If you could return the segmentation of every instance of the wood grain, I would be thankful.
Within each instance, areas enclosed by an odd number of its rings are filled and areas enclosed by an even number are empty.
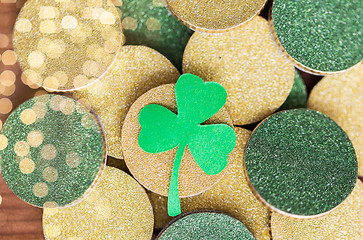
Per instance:
[[[0,203],[0,240],[39,240],[44,239],[42,227],[42,209],[31,206],[17,197],[6,185],[4,180],[0,175],[0,194],[1,198]],[[26,0],[0,0],[0,35],[3,35],[0,39],[0,55],[7,50],[12,49],[12,37],[13,27],[20,8]],[[16,76],[15,89],[14,93],[9,96],[4,96],[0,93],[0,98],[6,97],[11,100],[14,108],[25,100],[33,96],[34,96],[35,91],[22,83],[21,78],[21,71],[18,64],[10,65],[4,65],[2,61],[0,61],[0,73],[6,70],[14,72]],[[0,120],[3,122],[7,118],[8,114],[0,114]]]

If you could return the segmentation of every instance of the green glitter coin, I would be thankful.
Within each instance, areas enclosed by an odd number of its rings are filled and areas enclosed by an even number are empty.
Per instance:
[[[363,1],[359,0],[302,0],[296,1],[276,0],[273,2],[272,15],[272,22],[275,38],[280,46],[299,67],[305,70],[321,74],[337,72],[345,70],[352,67],[360,62],[363,57],[363,38],[362,34],[363,24],[362,18],[363,14]]]
[[[176,240],[180,239],[181,240],[209,239],[232,240],[251,240],[255,239],[246,227],[241,222],[234,218],[224,214],[212,212],[199,212],[182,216],[171,222],[170,225],[163,229],[157,238],[159,240],[167,240],[171,239]]]
[[[31,204],[40,207],[63,207],[79,201],[94,187],[103,169],[106,155],[104,135],[99,120],[84,106],[70,98],[57,95],[43,95],[29,100],[20,105],[7,119],[0,133],[0,151],[2,176],[9,187],[18,197]]]
[[[352,191],[357,181],[358,164],[353,146],[345,132],[331,119],[319,112],[306,109],[295,109],[277,113],[266,119],[255,129],[248,143],[245,153],[245,163],[247,175],[257,197],[271,209],[285,215],[298,218],[313,218],[328,212],[336,207],[346,199]]]
[[[277,111],[300,108],[306,108],[307,106],[307,93],[305,84],[299,73],[295,69],[295,76],[294,83],[292,87],[291,91],[288,97],[285,101],[284,103]]]
[[[154,49],[165,56],[181,71],[182,67],[182,61],[184,50],[192,33],[192,31],[176,19],[168,10],[164,0],[124,0],[120,8],[122,12],[122,24],[127,45],[143,45]]]

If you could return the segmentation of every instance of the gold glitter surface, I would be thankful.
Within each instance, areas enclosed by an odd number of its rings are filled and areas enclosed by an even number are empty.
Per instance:
[[[350,196],[336,209],[332,212],[320,218],[311,220],[298,220],[285,217],[277,213],[272,213],[271,224],[272,238],[277,240],[279,239],[283,240],[288,239],[300,240],[307,239],[327,239],[332,240],[336,239],[343,240],[341,239],[358,240],[363,239],[363,183],[358,180],[354,190]]]
[[[240,128],[235,128],[237,139],[236,149],[231,153],[232,162],[229,169],[224,177],[217,184],[207,191],[197,196],[181,199],[181,207],[183,212],[202,210],[210,210],[219,211],[230,215],[240,220],[253,234],[259,240],[266,239],[270,239],[268,223],[269,213],[262,203],[261,204],[253,194],[248,186],[243,168],[244,150],[251,133],[247,130]],[[154,208],[155,224],[155,228],[162,228],[166,226],[171,219],[167,213],[167,198],[153,193],[149,193],[152,204]]]
[[[363,177],[363,124],[363,74],[363,65],[362,63],[351,69],[342,73],[330,75],[323,78],[313,89],[308,100],[308,108],[310,108],[321,112],[333,119],[347,134],[351,141],[355,149],[358,161],[358,174]]]
[[[153,216],[151,204],[145,191],[134,179],[127,174],[115,168],[107,166],[95,189],[80,203],[68,208],[55,209],[45,208],[43,215],[43,228],[46,239],[131,239],[147,240],[151,238],[153,230]]]
[[[123,122],[130,107],[135,101],[140,96],[149,90],[160,85],[168,83],[175,83],[180,75],[177,69],[163,56],[154,50],[143,46],[123,46],[116,60],[112,66],[109,72],[94,84],[80,91],[75,92],[75,96],[85,102],[97,113],[103,123],[108,144],[108,154],[113,157],[122,159],[123,157],[121,146],[121,129]]]
[[[126,164],[133,176],[145,187],[149,190],[167,197],[173,165],[177,148],[162,153],[156,154],[147,153],[141,149],[138,143],[138,139],[141,128],[138,119],[141,109],[147,105],[152,104],[158,104],[176,113],[177,107],[175,97],[175,84],[169,84],[160,86],[149,91],[140,97],[131,107],[129,112],[126,117],[122,131],[122,146]],[[207,174],[201,169],[193,158],[189,150],[190,149],[186,149],[181,163],[179,175],[179,193],[181,197],[193,196],[207,190],[219,181],[225,174],[231,162],[230,159],[227,167],[222,173],[213,176]],[[220,123],[227,124],[231,126],[232,122],[225,108],[223,108],[205,123]]]
[[[120,19],[116,8],[110,0],[85,1],[81,0],[28,0],[19,14],[15,26],[13,43],[18,59],[26,77],[31,81],[49,90],[67,91],[82,88],[92,83],[104,74],[115,59],[122,40]]]
[[[172,13],[187,26],[195,30],[207,32],[214,32],[225,31],[238,26],[247,21],[259,13],[266,3],[266,0],[167,0],[167,4]]]
[[[228,94],[227,102],[225,106],[233,120],[234,124],[239,125],[249,124],[263,119],[277,110],[284,102],[288,96],[292,87],[294,80],[294,67],[283,55],[276,47],[271,37],[267,21],[259,16],[253,19],[239,28],[226,33],[214,34],[200,33],[196,32],[191,38],[185,50],[183,62],[183,69],[184,73],[192,73],[199,76],[205,80],[219,82],[226,90]]]

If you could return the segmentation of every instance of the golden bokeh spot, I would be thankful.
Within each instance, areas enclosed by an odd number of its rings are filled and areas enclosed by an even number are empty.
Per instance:
[[[124,29],[130,30],[134,30],[137,29],[138,24],[136,20],[134,18],[130,17],[125,17],[122,21],[122,25]]]
[[[7,70],[3,71],[0,75],[0,83],[4,86],[10,86],[14,84],[16,80],[16,76],[14,72],[9,70]]]
[[[37,116],[37,120],[43,119],[47,112],[47,106],[42,102],[36,102],[33,106],[32,108],[34,112],[35,112]]]
[[[40,94],[38,98],[34,99],[35,102],[40,102],[46,104],[49,102],[50,96],[47,92],[43,90],[39,90],[39,92],[42,91],[43,93],[44,94]]]
[[[86,85],[88,83],[89,79],[84,75],[79,75],[75,77],[73,81],[73,84],[75,88],[79,88]]]
[[[33,187],[33,191],[34,195],[41,198],[46,196],[48,193],[48,187],[46,183],[38,182],[40,183],[36,183]]]
[[[81,124],[84,128],[89,129],[91,129],[93,127],[94,123],[93,120],[95,119],[93,119],[87,114],[83,115],[83,116],[81,120]]]
[[[150,17],[146,22],[146,27],[147,25],[148,30],[152,31],[156,31],[161,29],[161,25],[159,21],[160,20],[155,19],[157,18]]]
[[[62,20],[62,28],[67,29],[74,29],[78,26],[78,22],[76,18],[74,16],[66,15],[68,16],[64,16]]]
[[[65,98],[60,104],[60,110],[63,114],[68,115],[73,113],[75,109],[75,104],[73,100],[71,99]]]
[[[48,182],[55,182],[58,178],[58,172],[56,168],[52,167],[48,167],[43,170],[43,175],[42,175],[44,180]]]
[[[0,48],[7,48],[10,42],[10,40],[8,36],[6,34],[0,33]],[[1,53],[0,55],[0,62],[1,60]]]
[[[100,71],[100,67],[99,63],[95,62],[96,61],[87,60],[83,65],[83,73],[87,76],[97,76]]]
[[[55,158],[57,154],[57,149],[53,146],[55,145],[50,144],[46,144],[48,145],[43,146],[41,150],[41,154],[43,158],[47,160],[51,160]]]
[[[97,56],[96,55],[96,50],[103,47],[99,46],[101,45],[95,44],[90,44],[87,48],[86,52],[88,57],[95,60]]]
[[[26,33],[26,32],[30,32],[32,28],[32,26],[31,22],[27,19],[20,19],[16,22],[15,26],[15,30],[19,32]]]
[[[43,141],[44,137],[41,131],[37,130],[32,130],[28,135],[27,140],[28,144],[32,147],[37,147],[41,145]],[[33,107],[34,109],[34,106]]]
[[[30,159],[26,158],[26,159],[21,160],[19,164],[20,171],[24,174],[29,174],[33,172],[35,168],[35,163]]]
[[[7,146],[8,144],[8,140],[6,136],[2,134],[0,134],[0,150],[4,150]],[[2,126],[2,121],[0,125],[0,131]]]
[[[39,29],[41,33],[47,34],[51,34],[56,33],[59,31],[57,26],[55,22],[52,20],[45,20],[40,23],[40,27],[39,28],[41,29]]]
[[[92,14],[91,18],[95,20],[99,20],[102,14],[105,10],[104,9],[99,7],[96,7],[91,9],[92,13]]]
[[[79,102],[76,102],[76,111],[81,114],[84,114],[88,112],[86,108],[82,103],[88,104],[86,103],[88,103],[86,99],[80,99]]]
[[[105,25],[111,25],[115,24],[116,20],[116,18],[111,12],[105,11],[101,14],[100,18],[100,22]]]
[[[2,203],[2,196],[0,194],[0,206]]]
[[[153,0],[153,5],[156,7],[165,7],[166,5],[166,1],[164,0]]]
[[[113,2],[115,6],[121,7],[123,3],[123,1],[121,0],[112,0],[112,2]]]
[[[52,40],[48,38],[44,37],[42,38],[38,41],[37,48],[40,51],[46,53],[49,45],[51,44]]]
[[[29,125],[33,124],[37,118],[37,116],[34,110],[30,109],[25,109],[20,115],[20,119],[24,124]]]
[[[66,157],[66,161],[67,165],[71,168],[75,168],[79,166],[82,160],[81,156],[77,153],[69,153]]]
[[[58,9],[56,7],[46,6],[41,6],[39,12],[39,18],[42,19],[53,19],[58,17],[59,13]]]
[[[110,39],[105,41],[105,51],[109,53],[113,53],[117,52],[120,46],[120,42],[113,39]]]
[[[41,101],[38,100],[45,99],[43,98],[49,99],[49,96],[47,91],[43,90],[38,90],[34,93],[34,97],[36,97],[43,96],[41,97],[36,99],[36,100],[34,99],[35,102],[40,102],[45,103]],[[45,102],[47,102],[46,100]]]
[[[60,104],[63,100],[63,97],[59,95],[55,95],[57,96],[52,97],[50,100],[49,104],[50,108],[54,110],[55,111],[60,111]]]
[[[14,94],[16,87],[15,85],[11,85],[11,86],[4,87],[4,89],[2,92],[0,89],[0,93],[1,95],[1,91],[4,96],[10,96]]]
[[[43,86],[46,90],[50,92],[50,91],[57,90],[59,87],[59,82],[57,78],[52,76],[51,77],[47,77],[43,82]]]
[[[43,81],[43,80],[40,74],[33,70],[31,70],[29,69],[22,73],[21,78],[23,83],[29,86],[34,86],[34,88],[35,88],[41,85]]]
[[[52,75],[58,79],[59,86],[61,87],[65,86],[68,82],[68,77],[66,73],[62,71],[58,71],[56,72]]]
[[[46,202],[43,204],[43,208],[47,208],[48,209],[43,211],[47,211],[48,214],[53,215],[57,213],[58,213],[59,210],[57,208],[59,205],[55,202]]]
[[[23,141],[21,141],[17,142],[14,146],[14,152],[15,152],[17,156],[23,157],[27,155],[28,155],[28,154],[30,150],[30,148],[27,142]]]
[[[2,61],[4,65],[14,65],[16,63],[17,59],[15,52],[12,50],[6,50],[2,55]]]
[[[6,98],[1,98],[0,101],[0,114],[7,114],[12,110],[13,106],[13,105],[10,99]]]
[[[53,59],[61,57],[61,55],[65,52],[66,48],[66,46],[63,40],[53,40],[55,41],[51,41],[47,46],[45,50],[46,55],[50,58]]]
[[[44,54],[39,51],[34,51],[30,53],[28,57],[28,64],[33,68],[40,68],[44,63],[45,58]]]

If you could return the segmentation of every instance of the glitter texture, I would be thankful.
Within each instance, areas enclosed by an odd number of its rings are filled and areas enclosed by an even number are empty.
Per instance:
[[[25,74],[29,80],[49,90],[67,91],[82,88],[92,83],[106,72],[114,60],[122,42],[121,31],[121,21],[116,8],[110,0],[96,0],[92,1],[74,0],[28,0],[19,14],[15,26],[13,43],[19,62]]]
[[[250,131],[240,128],[234,128],[237,136],[237,142],[236,147],[230,156],[231,164],[225,175],[215,186],[203,193],[197,196],[180,199],[182,212],[202,210],[210,210],[219,211],[230,215],[241,221],[253,234],[259,240],[269,240],[270,238],[268,223],[269,214],[267,208],[261,203],[256,198],[251,191],[247,183],[244,171],[243,161],[246,144],[250,136]],[[154,209],[155,223],[155,228],[162,228],[167,225],[171,219],[167,213],[167,198],[153,193],[148,193]]]
[[[157,238],[159,240],[166,240],[171,239],[175,240],[179,239],[181,240],[210,239],[237,240],[251,240],[255,239],[245,226],[240,222],[236,219],[224,214],[211,212],[198,212],[200,213],[195,213],[184,216],[172,223],[161,232]]]
[[[316,111],[305,109],[296,109],[277,113],[263,121],[254,131],[248,143],[245,154],[246,171],[254,192],[266,205],[276,211],[294,217],[315,217],[331,210],[345,200],[354,188],[357,177],[357,159],[352,145],[346,134],[336,123],[326,116]]]
[[[93,191],[80,203],[72,207],[59,209],[44,209],[43,218],[43,228],[46,239],[114,239],[135,240],[133,239],[150,240],[153,232],[153,216],[151,204],[144,189],[131,177],[127,174],[115,168],[107,166],[99,182]]]
[[[276,0],[273,2],[272,15],[272,29],[278,44],[281,48],[290,58],[296,64],[302,69],[317,73],[323,74],[345,70],[359,63],[363,57],[363,38],[362,34],[363,22],[360,17],[363,15],[363,2],[360,0],[308,0],[294,1]]]
[[[295,72],[295,79],[290,93],[288,97],[284,103],[278,110],[278,111],[290,109],[301,108],[306,108],[307,104],[307,93],[305,84],[303,80],[297,70]]]
[[[184,73],[191,73],[201,77],[204,81],[214,81],[222,84],[228,94],[227,102],[225,106],[229,113],[235,125],[244,125],[259,121],[276,111],[284,102],[288,96],[292,87],[294,80],[294,67],[278,50],[271,39],[267,21],[260,17],[256,17],[242,26],[230,32],[218,34],[194,33],[189,42],[185,51],[183,62],[183,69]]]
[[[352,69],[345,72],[324,77],[314,88],[309,96],[308,105],[309,108],[322,112],[331,118],[345,131],[352,142],[358,159],[358,175],[363,176],[363,115],[363,64],[360,64]]]
[[[157,104],[163,106],[176,113],[177,107],[175,97],[175,84],[167,84],[153,89],[141,96],[131,107],[126,117],[122,131],[122,147],[126,164],[132,174],[138,181],[141,184],[149,190],[167,197],[173,165],[177,149],[175,148],[169,151],[157,154],[147,153],[140,148],[138,141],[139,135],[141,128],[139,124],[139,114],[142,108],[150,104]],[[201,169],[193,158],[189,150],[190,149],[186,149],[183,156],[179,173],[179,195],[182,197],[192,196],[205,191],[218,182],[227,171],[228,167],[218,175],[208,175]],[[232,122],[225,108],[223,108],[208,120],[204,123],[211,124],[219,123],[232,125]]]
[[[165,56],[181,71],[182,65],[182,59],[184,50],[191,35],[192,31],[190,30],[169,13],[164,0],[127,0],[129,1],[124,1],[120,8],[122,12],[122,21],[127,45],[142,45],[150,47],[158,51]]]
[[[356,185],[351,195],[335,210],[325,216],[311,220],[299,220],[288,218],[276,213],[272,213],[271,224],[272,235],[274,240],[283,240],[287,239],[302,240],[308,239],[313,240],[327,239],[334,240],[348,239],[355,240],[363,239],[363,183],[358,180]]]
[[[266,3],[266,0],[166,0],[169,8],[173,14],[177,17],[186,25],[195,30],[207,32],[216,32],[225,31],[238,26],[252,18],[259,13]]]
[[[52,207],[65,206],[79,200],[93,188],[103,169],[106,153],[105,142],[99,121],[89,110],[79,103],[72,99],[57,95],[43,95],[29,100],[21,105],[9,116],[0,133],[0,147],[2,176],[11,190],[20,198],[33,205],[41,207]]]
[[[104,125],[108,146],[108,155],[113,157],[122,159],[123,157],[121,146],[121,129],[127,113],[130,107],[136,100],[140,96],[152,88],[168,83],[173,83],[177,81],[180,75],[176,68],[163,56],[154,50],[141,46],[123,46],[116,60],[112,66],[109,72],[94,84],[80,91],[75,92],[75,96],[88,105],[97,113]]]

